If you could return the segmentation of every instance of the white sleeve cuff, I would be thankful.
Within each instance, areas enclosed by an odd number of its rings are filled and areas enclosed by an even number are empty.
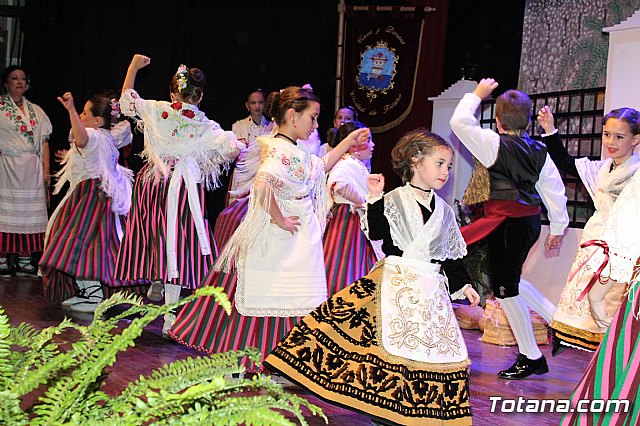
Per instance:
[[[465,299],[466,297],[464,294],[464,292],[467,288],[471,286],[471,284],[467,284],[457,291],[455,293],[451,294],[451,298],[452,300]]]

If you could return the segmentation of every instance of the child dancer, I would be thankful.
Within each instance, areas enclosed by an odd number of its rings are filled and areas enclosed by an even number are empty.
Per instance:
[[[324,258],[327,275],[328,291],[330,297],[349,284],[368,273],[376,260],[375,253],[371,243],[360,229],[360,216],[362,215],[367,191],[367,179],[369,172],[362,161],[370,159],[373,151],[374,144],[371,140],[367,143],[350,148],[349,152],[343,156],[329,173],[327,184],[330,195],[329,201],[332,206],[329,222],[323,240]],[[353,121],[342,125],[338,130],[337,137],[329,142],[332,148],[354,130],[365,127],[362,123]]]
[[[66,182],[71,183],[68,191],[49,221],[44,250],[40,264],[46,298],[52,303],[59,303],[64,299],[63,306],[79,312],[93,312],[103,297],[103,285],[114,285],[113,270],[122,232],[121,217],[128,214],[131,203],[133,172],[118,165],[118,151],[110,131],[112,115],[112,103],[110,99],[97,96],[87,101],[80,116],[76,111],[72,94],[68,92],[58,99],[68,111],[71,123],[73,139],[72,146],[61,163],[65,166],[57,174],[58,180],[54,193],[59,192]],[[74,297],[76,283],[79,291]]]
[[[171,103],[167,102],[142,99],[133,88],[138,70],[148,65],[151,59],[142,55],[135,55],[127,71],[120,104],[124,114],[138,120],[138,125],[144,129],[145,148],[142,154],[148,163],[138,174],[134,188],[133,207],[127,225],[124,239],[119,251],[116,267],[116,278],[131,281],[143,279],[156,281],[149,294],[152,299],[161,298],[163,289],[166,305],[178,301],[182,287],[193,289],[199,285],[213,261],[210,243],[210,233],[205,212],[203,184],[210,188],[216,186],[221,167],[234,159],[241,149],[234,134],[222,130],[218,124],[208,118],[197,107],[202,98],[206,77],[200,69],[181,66],[172,78],[170,87]],[[172,315],[164,315],[163,336],[176,318]]]
[[[325,399],[389,422],[408,425],[449,424],[471,424],[469,389],[469,362],[465,345],[450,302],[450,296],[455,299],[465,296],[475,305],[480,301],[477,292],[469,285],[470,279],[460,259],[466,254],[466,246],[458,228],[454,212],[434,191],[442,188],[448,179],[453,157],[451,146],[437,135],[420,129],[405,134],[392,151],[393,167],[406,184],[383,196],[384,180],[383,175],[370,175],[364,225],[370,239],[383,239],[383,250],[387,256],[367,275],[336,294],[305,317],[265,360],[266,364]]]
[[[257,137],[270,134],[274,124],[266,118],[263,114],[265,99],[264,93],[259,89],[255,89],[249,93],[245,106],[249,112],[249,116],[241,120],[236,121],[232,126],[232,130],[238,139],[244,141],[247,145],[247,149],[236,159],[236,167],[233,173],[229,191],[229,195],[228,204],[232,204],[236,199],[247,197],[254,178],[260,164],[261,156],[261,152],[256,142]],[[217,247],[221,248],[222,244]]]
[[[354,108],[350,106],[342,106],[335,112],[333,122],[333,127],[327,131],[327,141],[328,141],[335,138],[337,131],[342,124],[355,121],[357,120],[357,114]],[[332,148],[328,142],[321,145],[319,149],[319,154],[323,155],[330,151]]]
[[[615,253],[610,259],[611,265],[609,279],[618,283],[631,283],[631,287],[614,316],[584,375],[571,397],[571,407],[575,408],[584,401],[604,401],[621,404],[616,408],[597,411],[573,410],[562,419],[561,426],[590,424],[599,425],[637,425],[640,417],[640,408],[638,404],[640,360],[638,353],[640,349],[640,284],[637,279],[640,269],[640,229],[634,219],[640,217],[640,173],[636,172],[620,194],[610,211],[607,220],[604,224],[603,238],[607,243],[610,253]]]
[[[225,290],[235,304],[230,316],[217,305],[213,306],[211,298],[202,298],[184,308],[169,335],[181,342],[210,352],[220,352],[252,346],[257,347],[266,355],[291,328],[299,316],[304,315],[327,298],[327,287],[322,248],[322,235],[327,213],[326,173],[352,145],[369,141],[368,129],[358,129],[348,136],[330,153],[322,159],[308,153],[305,145],[296,143],[296,139],[306,139],[317,127],[317,118],[320,112],[320,101],[311,91],[297,87],[289,87],[274,96],[267,110],[279,127],[275,137],[258,137],[258,143],[262,148],[263,160],[252,187],[247,215],[220,254],[215,269],[229,273],[234,261],[236,280],[225,281],[230,285]],[[226,278],[212,272],[206,280],[206,285],[213,285]]]
[[[465,95],[456,108],[450,122],[452,129],[460,140],[488,171],[489,175],[488,187],[483,188],[489,196],[484,205],[486,215],[462,230],[467,245],[486,237],[489,249],[489,260],[493,292],[503,308],[519,347],[519,353],[515,362],[509,369],[498,372],[498,376],[505,379],[523,379],[533,374],[543,374],[549,371],[546,360],[537,346],[530,318],[529,307],[537,311],[538,306],[520,296],[520,275],[529,251],[538,238],[541,230],[540,203],[544,203],[547,208],[550,224],[550,233],[545,240],[545,249],[550,250],[560,246],[564,230],[569,222],[566,206],[565,188],[557,169],[547,153],[545,145],[530,138],[527,131],[530,125],[532,106],[531,100],[525,93],[514,90],[510,90],[499,96],[496,102],[496,119],[498,132],[480,127],[474,114],[482,99],[488,96],[499,84],[492,79],[482,79],[474,91]]]
[[[592,351],[597,348],[614,314],[621,302],[627,282],[620,283],[606,278],[607,272],[615,275],[615,271],[601,271],[603,276],[595,275],[604,259],[602,247],[603,231],[611,209],[621,192],[640,166],[640,156],[632,152],[640,141],[640,114],[634,108],[622,108],[613,110],[603,118],[603,144],[609,155],[607,160],[593,161],[586,158],[576,159],[568,155],[555,128],[553,116],[547,105],[539,111],[538,120],[546,133],[543,137],[552,158],[560,170],[581,178],[594,203],[596,210],[584,227],[581,239],[581,247],[577,253],[551,325],[554,331],[553,354],[557,355],[569,347]],[[613,251],[608,256],[618,256]]]

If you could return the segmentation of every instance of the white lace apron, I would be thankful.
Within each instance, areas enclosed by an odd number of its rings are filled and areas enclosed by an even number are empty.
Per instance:
[[[446,278],[440,272],[441,265],[430,262],[434,260],[459,259],[466,255],[467,251],[452,209],[433,190],[430,196],[435,198],[435,208],[429,220],[424,224],[419,202],[428,208],[431,198],[424,200],[418,199],[410,186],[406,185],[384,195],[384,214],[389,222],[392,240],[403,252],[403,257],[391,256],[386,258],[378,296],[379,321],[381,325],[378,336],[384,350],[390,354],[421,362],[444,363],[460,362],[467,359],[467,351],[456,319],[451,306]],[[451,297],[461,298],[462,289]]]

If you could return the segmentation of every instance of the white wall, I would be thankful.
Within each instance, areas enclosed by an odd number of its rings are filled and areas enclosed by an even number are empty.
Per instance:
[[[640,68],[640,9],[626,20],[617,25],[602,30],[609,33],[609,45],[605,99],[605,111],[608,112],[612,109],[623,107],[632,107],[640,110],[640,80],[639,76]]]
[[[522,277],[536,286],[552,303],[557,304],[561,293],[564,287],[572,264],[578,249],[581,236],[582,236],[582,229],[571,228],[567,228],[560,249],[547,252],[544,248],[544,242],[549,232],[549,225],[543,225],[540,237],[530,252],[528,257],[523,267]]]

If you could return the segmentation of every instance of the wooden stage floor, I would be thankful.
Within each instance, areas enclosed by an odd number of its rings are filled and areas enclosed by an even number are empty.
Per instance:
[[[550,372],[542,376],[533,376],[527,380],[511,381],[497,379],[496,371],[507,368],[513,363],[518,348],[512,347],[504,348],[480,342],[481,332],[463,330],[472,363],[471,370],[471,395],[474,425],[481,426],[497,425],[502,426],[535,424],[535,426],[557,425],[561,417],[558,413],[491,413],[492,401],[488,398],[498,396],[504,399],[517,399],[521,397],[527,400],[556,399],[567,399],[585,370],[591,358],[591,353],[569,350],[556,358],[551,358],[549,345],[541,348],[549,364]],[[122,353],[111,372],[105,392],[116,392],[124,388],[128,381],[174,360],[202,354],[161,337],[162,318],[149,325],[135,346]],[[59,323],[66,314],[57,306],[48,306],[44,299],[40,280],[35,278],[1,277],[0,282],[0,304],[14,326],[24,321],[41,328]],[[368,417],[321,401],[302,389],[292,387],[287,389],[302,396],[322,407],[329,420],[329,424],[355,426],[372,425]],[[326,424],[320,419],[307,418],[311,425]],[[85,315],[74,318],[85,323],[92,318]]]

